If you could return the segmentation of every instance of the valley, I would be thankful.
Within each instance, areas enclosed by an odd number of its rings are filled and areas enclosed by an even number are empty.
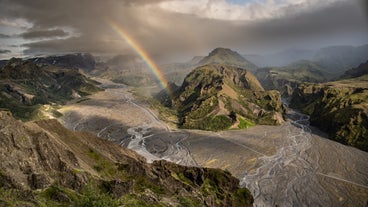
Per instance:
[[[255,199],[254,206],[363,206],[367,203],[368,187],[368,154],[355,148],[343,145],[327,139],[315,129],[309,126],[309,117],[289,109],[287,113],[287,121],[279,126],[269,126],[259,125],[243,130],[231,130],[216,132],[170,128],[163,122],[158,119],[158,112],[150,108],[148,104],[134,96],[131,87],[99,79],[105,91],[95,93],[82,101],[72,102],[58,111],[64,115],[58,119],[69,129],[80,131],[89,131],[100,137],[134,150],[146,158],[148,162],[162,159],[189,166],[198,166],[225,169],[241,180],[241,185],[248,187]]]

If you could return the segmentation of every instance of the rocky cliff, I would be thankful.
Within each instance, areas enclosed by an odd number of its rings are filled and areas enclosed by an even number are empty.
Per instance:
[[[368,151],[368,74],[357,78],[338,81],[321,84],[304,84],[300,86],[294,91],[291,102],[291,106],[299,109],[303,112],[310,115],[311,124],[318,127],[329,134],[330,138],[339,142],[356,147],[363,150]]]
[[[228,173],[220,170],[214,169],[181,166],[163,161],[157,161],[151,164],[147,164],[144,159],[132,151],[96,137],[88,133],[69,131],[55,120],[47,120],[23,123],[14,119],[9,112],[0,111],[0,206],[143,206],[251,206],[253,200],[248,190],[238,187],[239,181]]]
[[[265,91],[255,76],[248,71],[240,68],[218,64],[212,64],[199,67],[192,71],[185,79],[182,85],[173,95],[173,106],[176,108],[181,119],[180,125],[185,128],[192,128],[210,130],[221,130],[231,128],[245,128],[257,124],[279,124],[283,121],[282,114],[283,109],[279,92],[275,91]]]

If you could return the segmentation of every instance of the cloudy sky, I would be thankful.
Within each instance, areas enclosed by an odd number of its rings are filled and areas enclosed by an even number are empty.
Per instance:
[[[60,0],[0,0],[0,59],[8,58],[12,56],[28,56],[76,52],[88,52],[101,55],[135,53],[124,40],[118,35],[111,25],[116,24],[127,33],[157,60],[167,60],[171,58],[187,58],[191,56],[207,54],[214,47],[228,47],[243,53],[269,53],[288,48],[305,48],[310,49],[333,45],[360,45],[368,43],[368,6],[365,0],[210,0]]]

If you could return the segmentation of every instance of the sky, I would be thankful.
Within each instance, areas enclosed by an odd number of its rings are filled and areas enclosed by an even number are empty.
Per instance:
[[[41,55],[58,54],[80,52],[87,52],[97,55],[130,54],[135,53],[125,39],[121,37],[111,25],[116,25],[133,39],[145,52],[158,61],[166,61],[184,59],[197,55],[206,55],[213,49],[217,47],[226,47],[238,51],[243,54],[255,54],[270,53],[290,48],[313,49],[333,45],[362,45],[368,43],[368,6],[366,0],[214,0],[60,0],[0,0],[0,59],[15,57],[30,57]]]

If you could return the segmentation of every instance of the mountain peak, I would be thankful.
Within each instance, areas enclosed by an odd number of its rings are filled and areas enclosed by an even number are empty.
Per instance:
[[[227,48],[223,48],[219,47],[211,51],[208,56],[204,57],[201,61],[199,61],[198,65],[217,64],[221,64],[238,67],[250,70],[256,70],[257,66],[247,60],[237,52]]]

